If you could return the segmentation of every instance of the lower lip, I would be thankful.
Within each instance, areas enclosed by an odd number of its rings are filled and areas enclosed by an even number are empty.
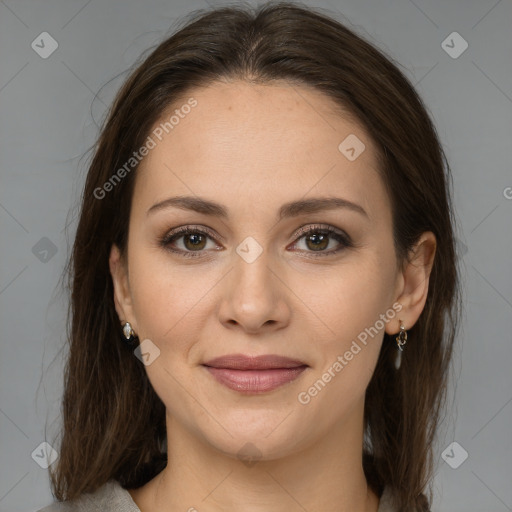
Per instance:
[[[259,370],[239,370],[233,369],[217,368],[206,366],[207,369],[216,380],[227,387],[236,391],[247,393],[261,393],[270,391],[296,379],[308,366],[303,366],[291,368],[286,368]]]

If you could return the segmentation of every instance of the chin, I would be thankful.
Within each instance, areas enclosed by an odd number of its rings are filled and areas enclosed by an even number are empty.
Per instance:
[[[279,417],[272,416],[272,421],[261,421],[255,424],[244,422],[234,426],[220,421],[226,427],[227,433],[222,427],[216,428],[214,432],[201,432],[205,440],[214,449],[229,457],[245,461],[255,460],[268,461],[279,459],[290,455],[304,448],[307,443],[307,436],[303,437],[304,432],[298,427],[294,428],[293,421],[289,418],[283,422],[286,415],[280,414]]]

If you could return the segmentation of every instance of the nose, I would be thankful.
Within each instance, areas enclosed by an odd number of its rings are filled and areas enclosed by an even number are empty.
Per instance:
[[[233,268],[226,278],[222,292],[221,306],[219,310],[220,320],[228,329],[239,328],[250,334],[274,331],[284,328],[289,323],[291,316],[291,311],[289,299],[291,293],[285,282],[283,271],[271,259],[264,249],[261,254],[253,261],[245,259],[235,253],[233,259]]]

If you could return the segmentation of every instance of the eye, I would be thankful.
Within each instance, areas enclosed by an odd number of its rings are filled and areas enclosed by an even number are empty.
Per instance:
[[[298,249],[302,252],[313,253],[313,257],[333,255],[348,247],[353,247],[352,241],[348,235],[342,231],[328,225],[315,225],[300,228],[295,234],[296,240],[293,245],[297,245],[303,238],[306,249]],[[208,229],[191,226],[183,226],[172,231],[160,239],[160,244],[164,249],[188,258],[201,257],[205,251],[209,239],[215,240],[215,234]],[[338,243],[338,248],[333,249],[326,251],[333,239]],[[176,247],[182,238],[182,248]],[[220,250],[220,246],[215,246],[212,250]]]
[[[296,234],[298,241],[304,239],[304,244],[306,248],[305,252],[314,252],[313,257],[329,256],[335,254],[348,247],[353,247],[352,241],[348,235],[342,231],[328,225],[314,225],[301,228],[299,230]],[[338,242],[339,247],[328,251],[325,250],[333,239]]]
[[[172,231],[160,240],[160,245],[171,252],[176,253],[185,257],[199,257],[205,248],[207,239],[209,238],[213,239],[215,235],[212,231],[205,229],[192,226],[183,226]],[[179,239],[183,239],[183,245],[184,249],[176,248],[173,246]]]

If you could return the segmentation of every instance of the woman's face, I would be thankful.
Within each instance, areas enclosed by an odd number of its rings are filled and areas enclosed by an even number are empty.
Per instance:
[[[399,327],[396,301],[402,284],[393,245],[390,201],[378,173],[375,149],[365,129],[340,114],[332,100],[313,89],[285,84],[252,85],[239,81],[195,89],[156,123],[150,136],[156,144],[143,159],[137,172],[129,228],[127,274],[115,274],[116,306],[121,319],[129,321],[143,344],[149,379],[174,422],[211,446],[234,456],[250,441],[263,459],[272,459],[306,448],[334,431],[360,429],[365,390],[374,370],[385,330],[395,334]],[[295,369],[239,370],[209,370],[205,364],[215,358],[234,354],[247,356],[278,355],[294,360]],[[178,109],[168,133],[160,126]],[[191,199],[173,205],[164,201],[178,197]],[[182,108],[190,97],[198,102],[193,108]],[[219,206],[198,208],[202,200]],[[119,254],[114,246],[111,257],[112,266]],[[187,226],[192,234],[174,233]],[[336,198],[338,203],[321,203]]]

